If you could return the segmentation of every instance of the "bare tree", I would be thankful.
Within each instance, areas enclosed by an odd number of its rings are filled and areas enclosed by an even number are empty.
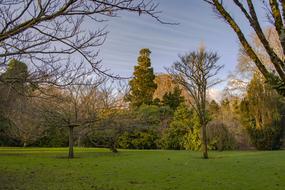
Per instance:
[[[74,129],[80,127],[86,127],[86,126],[96,122],[97,118],[97,110],[96,110],[98,106],[96,101],[90,96],[95,94],[93,93],[104,80],[104,78],[99,78],[95,79],[90,75],[86,74],[79,79],[77,79],[76,83],[71,85],[62,87],[62,88],[51,87],[46,91],[51,91],[41,95],[43,98],[41,108],[42,106],[42,110],[43,116],[47,122],[53,123],[62,127],[67,127],[69,130],[69,158],[74,158],[74,153],[73,149],[74,145]],[[46,98],[42,96],[47,96]]]
[[[36,75],[41,76],[41,80],[45,79],[41,74],[48,74],[44,71],[54,71],[56,75],[62,66],[69,64],[71,59],[75,62],[89,63],[95,73],[113,76],[104,69],[97,58],[100,46],[104,43],[107,33],[102,22],[106,21],[110,17],[116,17],[121,11],[136,13],[140,15],[149,15],[161,23],[163,23],[158,16],[159,12],[156,10],[158,5],[154,0],[0,0],[0,66],[6,66],[8,60],[14,58],[29,63],[34,70]],[[97,28],[95,31],[91,25]]]
[[[172,67],[168,69],[169,74],[171,74],[176,82],[185,88],[188,92],[192,99],[190,103],[198,116],[202,131],[203,156],[206,160],[208,158],[207,143],[206,127],[208,121],[206,117],[206,98],[207,90],[222,81],[216,78],[216,76],[223,66],[218,65],[217,62],[219,58],[217,54],[212,52],[207,52],[202,46],[198,51],[194,51],[184,55],[180,56],[180,60],[174,63]]]
[[[246,0],[246,2],[239,0],[226,1],[220,0],[203,0],[212,6],[215,11],[235,32],[246,53],[254,62],[258,69],[269,83],[277,90],[279,94],[285,96],[285,65],[284,61],[285,45],[285,29],[284,25],[285,19],[285,0],[266,0],[258,2],[253,3],[253,0]],[[274,68],[274,71],[269,70],[266,66],[266,64],[254,49],[246,37],[239,24],[229,10],[227,10],[226,5],[227,3],[231,3],[238,8],[240,14],[244,16],[244,20],[248,23],[255,33],[264,48],[266,53],[269,58],[271,66]],[[278,43],[280,44],[282,51],[281,55],[277,53],[266,37],[266,35],[261,26],[261,24],[258,14],[257,16],[256,8],[258,5],[263,6],[264,14],[277,32],[278,36]]]

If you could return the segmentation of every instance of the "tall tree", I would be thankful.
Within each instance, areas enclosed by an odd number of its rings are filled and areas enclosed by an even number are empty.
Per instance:
[[[143,104],[149,105],[153,103],[153,95],[157,87],[157,85],[154,81],[155,77],[153,69],[151,66],[151,62],[150,57],[151,52],[149,49],[145,48],[140,50],[140,54],[137,61],[138,61],[138,65],[134,67],[134,77],[129,83],[130,87],[130,91],[128,95],[126,96],[126,100],[130,102],[131,106],[131,107],[136,108]]]
[[[27,83],[28,75],[28,69],[26,64],[15,59],[12,59],[8,62],[6,71],[0,76],[2,85],[4,85],[8,88],[6,89],[9,97],[11,95],[13,95],[8,93],[14,93],[14,96],[17,92],[20,95],[24,95],[25,91],[25,87]]]
[[[206,126],[208,121],[207,117],[206,108],[206,98],[207,90],[215,85],[221,81],[216,78],[216,76],[223,66],[218,65],[217,62],[219,58],[217,54],[218,53],[208,52],[202,46],[198,51],[194,51],[187,54],[183,56],[180,56],[180,60],[174,63],[172,67],[167,71],[171,74],[178,84],[182,85],[188,92],[193,99],[190,103],[195,111],[197,113],[202,131],[203,156],[206,160],[208,158],[207,143]]]
[[[284,25],[285,19],[285,1],[281,0],[266,0],[254,3],[252,0],[248,0],[245,2],[238,0],[229,1],[217,0],[202,0],[211,5],[221,18],[223,18],[229,26],[233,29],[236,34],[246,53],[255,64],[266,80],[271,86],[277,90],[279,94],[285,96],[285,66],[284,62],[285,42],[285,29]],[[231,3],[238,8],[239,12],[255,33],[265,50],[266,55],[270,61],[270,66],[275,69],[272,71],[266,67],[266,64],[257,53],[252,46],[246,37],[241,27],[235,19],[231,12],[227,9],[225,4],[229,4],[227,3]],[[260,21],[256,11],[256,6],[263,4],[265,8],[263,13],[265,17],[268,17],[270,22],[273,26],[277,32],[278,36],[278,42],[282,48],[281,56],[276,53],[273,46],[269,42],[262,28],[262,24]]]
[[[256,73],[251,81],[248,86],[246,95],[244,99],[241,103],[241,120],[244,126],[247,130],[254,146],[258,149],[265,149],[269,150],[274,149],[279,149],[281,144],[280,139],[282,135],[284,119],[282,115],[283,115],[284,111],[284,102],[283,97],[278,94],[267,84],[265,84],[264,79],[259,73]]]
[[[36,110],[35,101],[31,97],[33,91],[31,85],[27,82],[29,74],[28,69],[26,64],[15,59],[11,59],[7,65],[7,69],[0,77],[0,93],[1,97],[0,102],[0,114],[7,122],[8,120],[10,125],[8,129],[8,133],[10,137],[19,140],[22,145],[25,146],[37,139],[41,133],[38,123],[38,112],[34,110]]]

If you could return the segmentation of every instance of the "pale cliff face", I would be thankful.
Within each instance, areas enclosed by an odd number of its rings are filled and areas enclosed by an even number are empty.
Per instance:
[[[155,92],[153,98],[159,98],[161,101],[163,96],[166,92],[172,91],[177,84],[174,83],[170,75],[166,74],[159,74],[157,75],[156,76],[155,81],[158,86],[158,87]],[[207,94],[209,100],[214,100],[218,102],[220,102],[222,98],[223,92],[222,90],[214,88],[210,88],[208,92],[208,96]],[[182,94],[185,98],[186,100],[190,101],[191,99],[186,90],[184,90],[182,86],[179,85],[180,89],[182,89]]]

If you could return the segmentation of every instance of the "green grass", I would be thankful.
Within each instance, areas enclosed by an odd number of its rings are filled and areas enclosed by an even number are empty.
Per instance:
[[[76,158],[72,160],[66,159],[67,152],[67,148],[0,148],[0,190],[9,189],[42,190],[48,189],[69,190],[99,189],[106,190],[112,189],[125,190],[201,190],[205,189],[210,190],[214,189],[219,190],[239,190],[243,189],[250,190],[270,190],[285,189],[285,151],[261,152],[246,151],[244,152],[210,152],[210,160],[202,160],[200,152],[176,151],[132,151],[122,150],[118,154],[114,154],[105,149],[97,149],[89,148],[75,149]]]

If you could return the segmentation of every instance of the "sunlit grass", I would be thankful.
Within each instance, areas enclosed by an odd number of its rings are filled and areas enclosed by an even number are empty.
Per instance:
[[[208,189],[223,189],[227,190],[252,189],[284,189],[285,185],[285,151],[263,152],[252,151],[236,152],[210,152],[210,160],[202,160],[200,152],[152,150],[144,151],[126,150],[122,150],[117,154],[113,154],[107,149],[81,148],[76,148],[75,151],[76,158],[72,160],[67,159],[68,148],[0,148],[0,189],[25,189],[29,190],[38,189],[102,189],[118,189],[122,190],[127,189],[149,190],[170,189],[180,190],[195,189],[199,190]]]

